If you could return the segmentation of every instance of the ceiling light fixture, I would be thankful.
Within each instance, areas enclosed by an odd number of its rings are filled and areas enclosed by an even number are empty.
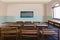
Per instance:
[[[55,6],[59,6],[60,4],[56,4]]]

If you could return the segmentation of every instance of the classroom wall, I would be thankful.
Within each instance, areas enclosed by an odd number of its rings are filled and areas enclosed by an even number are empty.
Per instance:
[[[7,4],[6,3],[0,2],[0,23],[1,23],[5,22],[6,10]]]
[[[43,22],[44,20],[43,21],[44,17],[44,4],[38,4],[30,3],[32,4],[28,3],[24,4],[26,3],[11,3],[9,4],[8,5],[7,10],[7,14],[6,19],[8,20],[5,20],[10,22],[11,21],[33,21],[31,22],[36,21]],[[20,11],[34,11],[34,17],[32,18],[21,18],[20,15]]]
[[[60,5],[60,0],[52,0],[51,2],[47,3],[45,7],[46,9],[45,21],[52,20],[53,19],[52,15],[53,17],[53,11],[52,6],[53,8],[55,4],[59,3]]]
[[[43,4],[39,3],[41,4],[37,3],[39,4],[35,3],[30,3],[32,4],[28,3],[7,3],[9,4],[1,2],[0,3],[0,23],[6,22],[17,21],[33,21],[31,22],[36,21],[43,22],[47,22],[47,21],[52,19],[52,8],[55,4],[59,3],[60,5],[60,0],[54,0],[46,4]],[[28,11],[26,10],[30,11],[28,10],[33,11],[34,11],[34,17],[32,18],[21,18],[20,15],[20,11],[25,11],[23,10]]]

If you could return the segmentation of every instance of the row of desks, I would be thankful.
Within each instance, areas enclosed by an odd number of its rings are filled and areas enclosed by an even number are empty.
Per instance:
[[[42,30],[39,31],[42,35],[42,39],[44,39],[43,35],[44,37],[44,35],[48,35],[57,34],[56,32],[51,30],[50,32],[49,29],[45,29],[47,30],[44,30],[40,31]],[[24,24],[23,26],[29,26],[40,27],[45,27],[49,26],[43,23],[39,23],[41,24]],[[12,24],[9,26],[22,26],[20,24]],[[0,24],[0,28],[5,27],[7,25],[5,24]],[[31,33],[34,31],[30,32]],[[27,30],[23,30],[25,31]],[[29,31],[28,32],[29,34]],[[26,32],[24,32],[24,33],[25,33]]]
[[[1,27],[5,27],[12,26],[10,27],[14,26],[16,27],[27,26],[34,26],[35,28],[38,27],[45,27],[49,26],[43,23],[38,23],[40,24],[22,24],[24,25],[20,24],[0,24],[0,29]]]

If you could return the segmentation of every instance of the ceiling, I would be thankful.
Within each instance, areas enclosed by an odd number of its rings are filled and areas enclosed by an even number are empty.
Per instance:
[[[47,3],[51,1],[52,0],[2,0],[0,1],[9,3],[14,2],[19,2],[24,3],[28,2],[29,4],[29,2],[34,3],[34,2],[39,3]]]

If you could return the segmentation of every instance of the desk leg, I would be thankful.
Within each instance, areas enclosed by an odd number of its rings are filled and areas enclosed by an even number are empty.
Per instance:
[[[44,32],[42,32],[42,40],[44,40]]]

